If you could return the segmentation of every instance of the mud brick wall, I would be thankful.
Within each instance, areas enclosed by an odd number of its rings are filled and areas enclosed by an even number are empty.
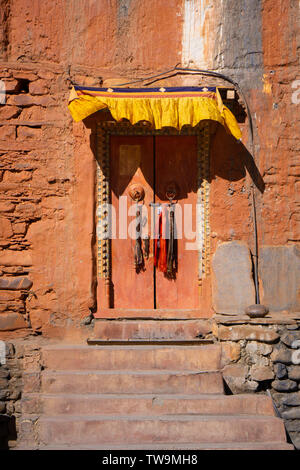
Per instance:
[[[6,85],[6,103],[0,106],[0,324],[1,338],[19,337],[49,329],[55,330],[56,325],[61,336],[66,325],[69,331],[73,324],[80,324],[81,320],[89,315],[94,304],[93,293],[92,251],[90,238],[93,231],[93,204],[88,197],[93,195],[94,158],[88,131],[82,136],[82,123],[78,132],[80,141],[75,150],[71,118],[67,108],[67,101],[71,79],[68,70],[55,65],[17,64],[13,66],[1,63],[0,78]],[[85,190],[77,187],[78,173],[84,181],[89,183]],[[90,84],[99,86],[99,79],[94,80],[87,74],[84,79]],[[82,153],[88,145],[88,151],[83,162]],[[81,81],[76,72],[71,80]],[[82,205],[89,209],[78,209]]]
[[[222,345],[222,369],[225,385],[228,393],[265,393],[269,390],[276,406],[285,422],[286,429],[295,447],[300,449],[300,318],[298,317],[283,320],[267,318],[251,320],[244,318],[239,320],[218,314],[213,322],[213,335]]]

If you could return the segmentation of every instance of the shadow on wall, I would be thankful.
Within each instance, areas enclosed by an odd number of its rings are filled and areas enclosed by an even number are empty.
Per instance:
[[[5,414],[0,414],[0,450],[9,450],[9,447],[8,442],[11,440],[16,440],[17,438],[16,425],[16,421],[14,416],[10,416]]]
[[[253,182],[258,190],[263,193],[265,189],[265,184],[256,164],[252,156],[243,143],[236,140],[232,135],[228,133],[222,125],[214,121],[210,121],[212,131],[210,149],[211,147],[210,180],[217,176],[228,181],[239,181],[246,177],[246,171],[248,172]],[[97,149],[97,124],[104,121],[114,121],[109,111],[100,111],[85,119],[84,123],[87,128],[91,129],[90,145],[96,161]]]
[[[211,142],[211,179],[218,176],[227,181],[238,181],[246,177],[246,171],[247,171],[256,187],[262,194],[265,189],[265,184],[261,175],[252,156],[243,143],[236,140],[232,135],[227,133],[224,127],[218,123],[213,123],[215,126],[215,131],[213,134]]]

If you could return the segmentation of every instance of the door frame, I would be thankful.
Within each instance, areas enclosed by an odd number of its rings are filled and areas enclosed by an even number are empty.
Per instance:
[[[198,262],[198,281],[199,293],[201,297],[203,280],[210,274],[210,227],[209,218],[210,214],[209,205],[210,179],[210,121],[201,121],[196,127],[185,126],[179,131],[173,128],[164,128],[160,130],[152,129],[148,122],[142,122],[132,125],[128,122],[103,121],[97,124],[96,167],[96,255],[97,277],[97,317],[107,316],[109,310],[109,317],[113,316],[112,300],[111,269],[111,241],[108,236],[110,227],[107,219],[103,217],[105,210],[105,204],[111,203],[110,172],[110,136],[119,136],[123,135],[130,136],[190,135],[197,136],[197,210],[198,214],[197,229],[199,235]]]

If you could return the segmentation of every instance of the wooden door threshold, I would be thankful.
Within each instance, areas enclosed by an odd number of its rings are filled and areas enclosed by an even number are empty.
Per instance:
[[[199,309],[134,309],[109,308],[103,308],[94,314],[94,319],[141,319],[173,320],[196,319],[203,318],[207,318],[211,315],[207,315],[207,311],[202,311]]]
[[[94,338],[88,338],[86,342],[90,345],[116,346],[121,345],[131,346],[136,345],[152,345],[161,346],[168,345],[175,346],[173,345],[184,346],[196,346],[209,344],[213,344],[215,342],[210,339],[204,339],[198,338],[188,340],[170,339],[171,340],[151,339],[143,339],[139,340],[137,339],[121,340],[109,339],[105,340]]]

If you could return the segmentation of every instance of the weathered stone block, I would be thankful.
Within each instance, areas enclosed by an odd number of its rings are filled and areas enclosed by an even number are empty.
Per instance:
[[[250,375],[253,380],[260,382],[260,381],[271,380],[274,378],[274,373],[271,368],[272,367],[266,367],[252,366],[250,370]]]
[[[5,379],[9,377],[9,370],[5,368],[1,367],[0,368],[0,379]]]
[[[294,342],[300,340],[300,331],[291,331],[286,333],[281,336],[281,341],[288,346],[291,347]]]
[[[15,208],[15,205],[11,203],[9,202],[11,201],[1,201],[0,204],[0,212],[13,212]]]
[[[38,128],[31,127],[27,126],[21,126],[18,128],[17,135],[18,139],[34,139],[38,140],[42,138],[42,129]]]
[[[300,349],[298,350],[292,351],[291,356],[291,360],[292,364],[299,365],[300,363]]]
[[[12,227],[14,234],[19,235],[25,235],[27,230],[27,224],[24,222],[17,222],[12,225]]]
[[[229,377],[240,377],[244,378],[247,376],[248,372],[248,367],[243,365],[237,364],[230,364],[232,365],[228,365],[223,368],[222,373],[224,378]]]
[[[1,239],[5,239],[9,238],[14,235],[13,234],[11,223],[9,220],[3,217],[1,217],[0,220],[0,237]]]
[[[17,313],[2,313],[0,316],[0,331],[10,331],[22,328],[28,328],[28,324],[22,315]]]
[[[274,349],[270,357],[273,363],[277,363],[279,362],[285,364],[291,364],[291,351],[288,349],[281,346],[280,348]]]
[[[0,107],[0,120],[4,120],[3,121],[15,118],[21,113],[21,109],[16,106],[3,106],[5,107]]]
[[[244,313],[246,307],[255,302],[255,291],[252,276],[252,266],[250,252],[246,244],[238,241],[224,243],[219,245],[212,259],[212,264],[213,276],[212,281],[213,307],[216,312],[223,313],[239,314]]]
[[[290,393],[285,395],[282,401],[283,404],[289,406],[300,406],[300,392],[296,392],[294,393]]]
[[[5,85],[5,89],[7,93],[9,93],[17,91],[19,84],[19,82],[15,79],[5,79],[4,81]]]
[[[299,292],[300,278],[300,253],[299,248],[295,245],[289,245],[285,246],[265,246],[261,248],[260,255],[259,272],[263,288],[262,303],[268,306],[270,310],[277,311],[283,310],[296,311],[300,308]]]
[[[280,379],[286,378],[288,374],[287,369],[285,365],[281,363],[275,363],[274,366],[274,371],[277,378]]]
[[[223,343],[222,346],[221,362],[221,366],[224,366],[229,363],[238,361],[240,359],[241,353],[241,348],[238,342],[232,342],[228,341]]]
[[[282,392],[293,391],[297,390],[298,387],[297,382],[287,379],[283,380],[277,380],[273,381],[271,385],[277,391]]]
[[[288,377],[293,380],[300,381],[300,366],[289,366],[288,369]]]
[[[30,94],[35,95],[43,95],[48,93],[49,89],[47,81],[42,79],[40,79],[33,82],[31,82],[29,86],[29,90]]]
[[[3,181],[6,183],[20,183],[31,180],[32,178],[32,173],[29,171],[6,171],[4,176]]]
[[[246,346],[245,351],[250,355],[258,355],[267,356],[272,352],[273,348],[271,345],[259,342],[253,341],[249,341]]]
[[[273,343],[279,339],[279,336],[276,331],[266,327],[255,326],[249,325],[244,325],[228,326],[220,325],[218,330],[219,340],[226,341],[230,340],[233,341],[239,341],[244,339],[257,341],[269,343]]]
[[[294,407],[286,411],[282,412],[282,417],[285,419],[300,419],[300,407]],[[299,424],[299,432],[300,430],[300,422]]]
[[[15,139],[16,135],[16,131],[15,126],[11,126],[7,125],[8,126],[0,126],[0,140],[13,139]]]
[[[10,290],[14,290],[12,291],[19,290],[29,289],[33,286],[33,282],[26,277],[12,277],[4,278],[4,277],[0,279],[0,295],[1,293],[1,289]]]

